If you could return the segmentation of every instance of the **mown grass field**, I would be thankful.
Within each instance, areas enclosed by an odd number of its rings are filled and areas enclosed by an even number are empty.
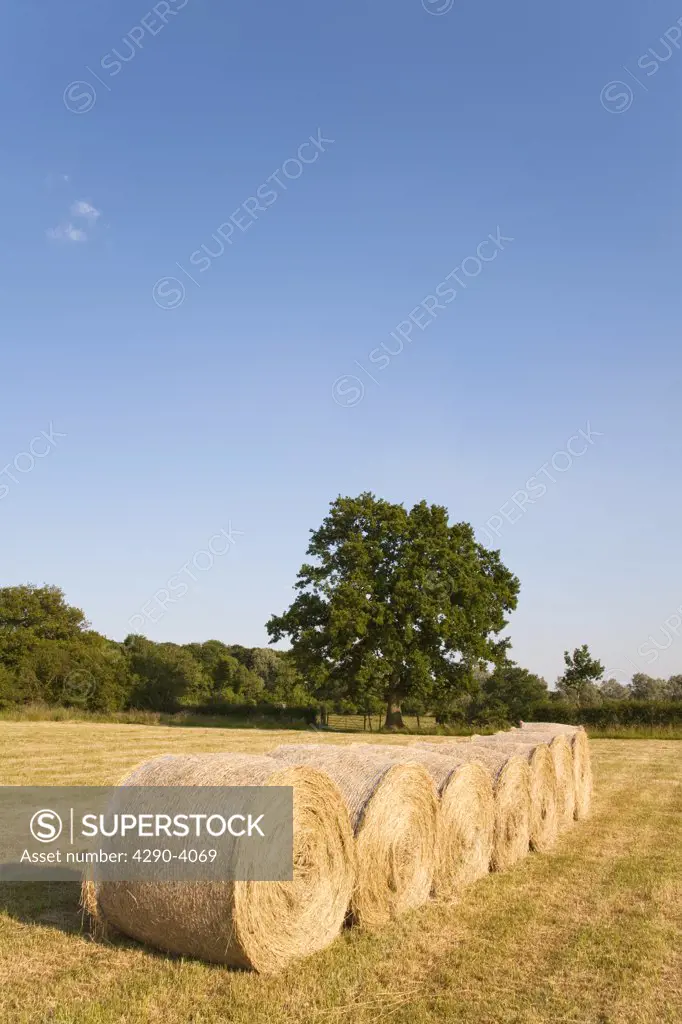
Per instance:
[[[676,741],[592,740],[596,792],[592,818],[574,826],[551,856],[532,855],[508,874],[487,877],[467,891],[457,906],[430,905],[405,917],[378,936],[348,931],[328,950],[272,979],[167,957],[128,941],[102,945],[90,939],[81,922],[76,887],[70,884],[6,884],[0,887],[0,1021],[10,1024],[295,1024],[375,1024],[446,1024],[536,1024],[549,1021],[576,1024],[678,1024],[682,1019],[682,744]],[[104,784],[114,782],[133,764],[158,753],[233,750],[263,752],[282,741],[353,742],[353,735],[96,724],[0,722],[0,784]],[[379,742],[405,742],[400,737],[380,737]]]
[[[206,728],[262,730],[266,731],[299,730],[306,728],[304,723],[279,724],[275,719],[249,712],[240,718],[197,714],[189,710],[173,713],[132,710],[113,712],[91,712],[71,707],[51,706],[43,704],[28,705],[0,708],[0,722],[51,722],[158,726],[188,728]],[[588,735],[595,738],[622,739],[682,739],[682,726],[671,724],[648,724],[640,723],[627,725],[587,726]],[[418,717],[404,714],[403,718],[406,732],[415,735],[470,736],[474,733],[489,734],[497,732],[502,726],[476,726],[463,723],[438,724],[433,716],[426,715]],[[364,739],[370,741],[381,732],[384,716],[368,716],[345,714],[329,714],[327,726],[330,732],[365,733]]]

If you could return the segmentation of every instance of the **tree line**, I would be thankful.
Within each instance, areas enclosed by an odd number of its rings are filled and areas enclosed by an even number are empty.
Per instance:
[[[585,645],[565,654],[565,671],[551,692],[546,681],[509,658],[510,639],[504,635],[508,614],[516,608],[520,583],[495,552],[478,543],[469,523],[450,524],[446,507],[419,502],[411,510],[365,492],[355,498],[336,498],[319,529],[312,530],[307,559],[299,571],[292,605],[266,623],[271,642],[287,641],[290,649],[250,648],[215,640],[189,644],[158,643],[133,633],[118,643],[91,629],[83,610],[69,605],[59,587],[27,584],[0,589],[0,707],[34,703],[68,706],[103,712],[133,709],[167,712],[191,709],[216,713],[255,709],[308,718],[321,706],[337,712],[384,714],[387,727],[401,727],[404,713],[435,716],[441,722],[497,725],[534,717],[574,719],[616,706],[657,705],[682,701],[682,675],[659,681],[639,673],[627,687],[604,677],[604,668]]]
[[[68,604],[59,587],[28,585],[0,588],[0,706],[33,703],[79,707],[91,711],[116,711],[130,709],[173,712],[186,708],[228,709],[232,707],[253,707],[260,704],[307,705],[311,699],[289,654],[267,648],[249,648],[216,640],[189,644],[156,643],[140,635],[129,634],[122,643],[113,641],[91,629],[82,610]]]

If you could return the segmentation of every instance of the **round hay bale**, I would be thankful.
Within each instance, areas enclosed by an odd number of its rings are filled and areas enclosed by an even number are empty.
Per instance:
[[[571,744],[574,766],[574,776],[576,797],[575,816],[578,820],[586,818],[590,814],[593,788],[593,778],[591,764],[591,756],[588,735],[582,727],[571,738]]]
[[[438,827],[433,891],[436,898],[446,901],[458,899],[462,889],[488,873],[492,854],[495,808],[491,779],[489,773],[479,765],[466,762],[424,749],[391,745],[353,744],[351,750],[356,753],[366,752],[399,763],[418,763],[424,765],[433,780],[440,798],[440,811]]]
[[[557,813],[559,829],[563,829],[571,825],[575,817],[575,784],[573,772],[573,758],[570,740],[570,736],[562,733],[552,736],[548,734],[543,739],[548,745],[554,764],[557,780]],[[528,739],[525,733],[516,733],[520,741],[529,742],[534,742],[535,738],[528,731]]]
[[[436,864],[437,827],[439,808],[437,794],[430,775],[424,766],[416,763],[402,764],[371,754],[355,754],[346,747],[336,745],[284,744],[269,755],[286,764],[303,764],[313,766],[327,773],[344,797],[356,838],[357,864],[357,881],[351,900],[351,915],[355,923],[367,929],[376,929],[403,912],[423,905],[430,895]]]
[[[562,734],[547,738],[548,746],[553,759],[557,777],[558,811],[559,828],[563,829],[572,824],[575,816],[575,782],[573,774],[573,757],[569,737]]]
[[[539,737],[549,743],[548,737],[565,736],[570,746],[573,764],[574,796],[575,800],[574,815],[575,819],[584,819],[589,815],[591,804],[593,785],[589,739],[584,728],[556,723],[524,723],[522,729],[513,731],[515,735]],[[535,727],[530,729],[531,724]]]
[[[294,881],[101,882],[84,884],[84,906],[100,921],[131,937],[168,952],[271,974],[331,944],[343,925],[355,879],[355,855],[352,832],[343,800],[328,776],[311,768],[286,766],[268,757],[224,753],[153,758],[133,771],[122,784],[141,786],[293,786],[294,826]]]
[[[502,749],[506,752],[525,757],[529,765],[531,776],[530,848],[541,853],[550,851],[556,843],[559,825],[558,810],[558,781],[553,759],[547,743],[538,741],[520,742],[506,734],[489,737],[473,737],[473,746],[482,746],[488,749]]]
[[[444,743],[415,744],[456,759],[457,763],[464,762],[480,764],[489,774],[493,788],[495,807],[495,819],[491,869],[497,871],[507,870],[528,853],[530,837],[531,798],[530,793],[530,769],[526,758],[470,743],[443,742]]]
[[[572,824],[575,816],[575,784],[573,774],[573,757],[570,744],[570,737],[561,733],[552,737],[549,733],[540,737],[541,742],[547,743],[553,761],[557,779],[557,815],[559,831]],[[529,731],[524,732],[516,731],[495,734],[495,738],[509,737],[520,742],[533,744],[538,742],[537,737]]]

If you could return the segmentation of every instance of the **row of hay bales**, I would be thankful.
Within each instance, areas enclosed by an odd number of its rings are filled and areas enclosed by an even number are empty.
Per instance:
[[[99,927],[109,927],[168,952],[270,973],[328,946],[346,923],[373,930],[432,898],[454,902],[465,887],[489,872],[507,870],[531,850],[549,852],[561,830],[588,814],[592,787],[588,739],[584,730],[548,723],[528,723],[508,732],[464,741],[414,742],[406,746],[357,743],[347,746],[286,743],[265,756],[217,754],[157,758],[140,767],[125,781],[137,785],[234,785],[293,786],[294,796],[294,880],[290,882],[247,882],[85,883],[84,902]]]

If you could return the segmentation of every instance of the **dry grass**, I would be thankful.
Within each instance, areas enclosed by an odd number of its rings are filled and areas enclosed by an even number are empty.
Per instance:
[[[377,935],[348,931],[326,951],[272,978],[162,956],[129,941],[98,945],[82,933],[75,886],[14,884],[0,888],[0,1019],[5,1024],[301,1024],[442,1024],[454,1020],[466,1024],[676,1024],[682,1019],[682,877],[678,863],[682,840],[682,760],[678,742],[637,741],[591,741],[596,792],[591,816],[562,835],[553,855],[530,855],[508,873],[486,876],[465,892],[457,905],[432,904],[405,916]],[[0,728],[0,780],[6,784],[110,783],[139,761],[158,753],[231,749],[264,752],[292,734],[52,723],[1,723]],[[323,742],[353,738],[324,736]]]

